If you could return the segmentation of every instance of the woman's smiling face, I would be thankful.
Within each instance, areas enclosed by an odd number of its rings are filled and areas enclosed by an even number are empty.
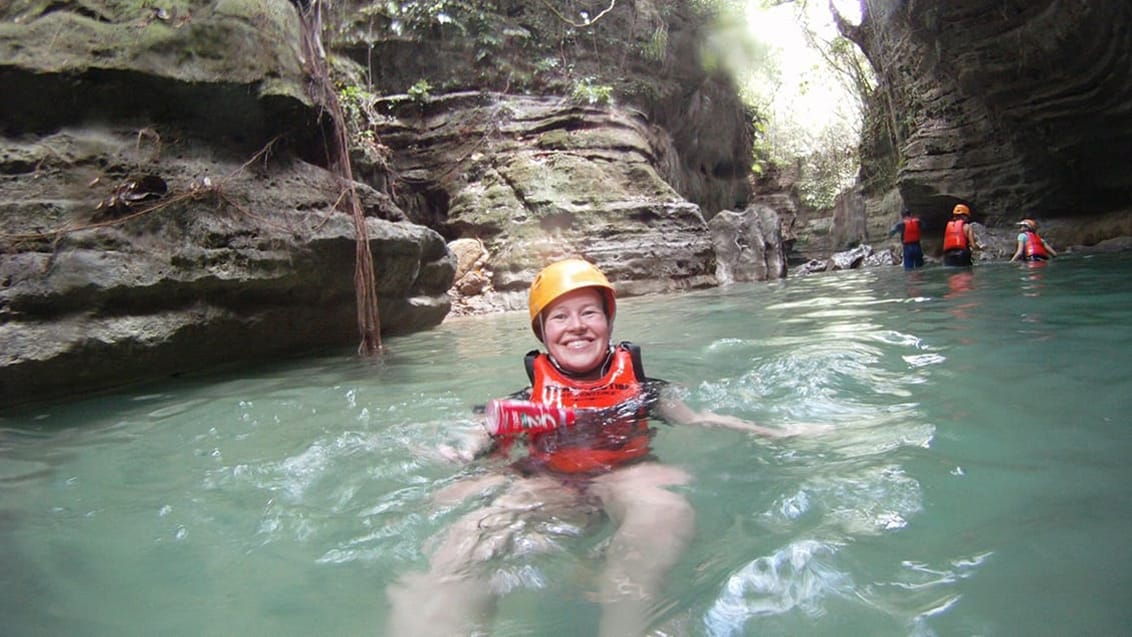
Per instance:
[[[542,334],[549,353],[561,368],[572,373],[581,374],[594,370],[603,362],[608,351],[610,328],[603,303],[603,297],[599,290],[591,287],[578,289],[563,295],[550,304],[542,313]]]

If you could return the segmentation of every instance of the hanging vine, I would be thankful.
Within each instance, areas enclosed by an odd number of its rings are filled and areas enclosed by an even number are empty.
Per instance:
[[[302,23],[304,55],[312,81],[311,90],[313,99],[326,110],[332,121],[333,137],[327,143],[328,157],[331,170],[338,179],[343,191],[339,205],[347,206],[353,217],[356,235],[355,282],[358,327],[361,339],[358,350],[361,356],[375,356],[381,353],[380,321],[373,263],[364,213],[356,189],[349,153],[349,139],[344,112],[329,75],[329,68],[322,42],[322,13],[325,0],[292,0],[299,11]]]

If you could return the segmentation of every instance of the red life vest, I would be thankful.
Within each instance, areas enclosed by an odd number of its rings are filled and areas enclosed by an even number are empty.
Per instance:
[[[1044,243],[1038,234],[1031,230],[1025,230],[1026,240],[1024,249],[1026,258],[1030,258],[1049,259],[1049,254],[1045,247]]]
[[[530,400],[563,407],[582,408],[610,408],[625,405],[628,413],[593,423],[576,425],[528,435],[529,462],[562,473],[601,473],[650,453],[650,431],[645,413],[643,380],[638,349],[625,342],[616,347],[611,355],[606,373],[599,379],[586,381],[570,378],[561,372],[544,353],[537,353],[529,363],[532,382]],[[632,401],[640,401],[640,405],[634,406]]]
[[[902,242],[905,244],[910,244],[920,242],[920,219],[913,217],[906,217],[903,221],[903,233]]]
[[[968,249],[968,241],[965,230],[966,220],[962,218],[959,218],[949,221],[945,229],[943,251],[954,249]]]

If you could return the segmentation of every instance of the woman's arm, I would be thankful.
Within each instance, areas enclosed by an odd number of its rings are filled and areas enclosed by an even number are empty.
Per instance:
[[[690,425],[695,425],[707,427],[721,427],[764,435],[770,437],[785,437],[795,435],[801,431],[786,429],[776,429],[765,427],[737,417],[715,413],[710,411],[696,411],[689,407],[684,401],[666,391],[660,398],[656,406],[658,414],[664,420],[673,424]]]
[[[1010,261],[1016,261],[1020,257],[1023,252],[1024,246],[1024,241],[1020,238],[1017,242],[1016,250],[1010,259]]]
[[[787,424],[781,427],[767,427],[735,416],[719,414],[709,410],[698,411],[690,407],[681,397],[679,386],[663,383],[654,394],[656,401],[651,408],[655,415],[671,424],[678,425],[696,425],[706,427],[721,427],[776,438],[782,438],[800,435],[822,434],[833,430],[833,425],[802,423]]]
[[[979,243],[976,237],[973,226],[969,223],[964,224],[964,230],[967,235],[968,243],[972,250],[976,249],[984,251],[985,247],[983,244]]]

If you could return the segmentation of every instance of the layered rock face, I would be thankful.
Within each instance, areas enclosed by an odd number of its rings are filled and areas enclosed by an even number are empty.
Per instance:
[[[235,362],[269,359],[311,347],[352,343],[358,338],[353,219],[342,211],[345,185],[328,167],[338,155],[323,107],[309,96],[320,67],[309,25],[318,22],[302,0],[170,0],[159,5],[107,0],[21,0],[0,7],[0,319],[0,407]],[[719,210],[743,207],[750,194],[751,119],[724,73],[706,70],[701,52],[709,19],[698,2],[660,3],[644,0],[597,3],[592,14],[564,14],[552,3],[498,0],[484,3],[337,3],[320,5],[339,37],[330,46],[351,127],[350,151],[376,271],[381,325],[386,332],[427,329],[449,314],[456,258],[445,242],[466,237],[490,251],[488,260],[473,254],[462,290],[488,290],[497,296],[481,310],[521,306],[534,272],[554,258],[581,254],[602,266],[623,295],[717,285],[717,257],[706,221]],[[780,273],[774,263],[743,272],[743,278]],[[747,243],[761,249],[767,238],[761,234]],[[742,253],[749,265],[763,257]]]
[[[447,239],[476,238],[486,245],[496,307],[518,307],[536,271],[553,258],[579,254],[603,267],[623,295],[717,285],[715,252],[706,222],[720,210],[744,207],[750,196],[753,124],[726,75],[705,70],[701,53],[710,19],[692,10],[689,2],[618,1],[585,26],[573,22],[581,17],[559,13],[554,4],[499,0],[481,4],[482,11],[447,15],[447,28],[419,29],[411,39],[395,35],[399,27],[387,19],[359,23],[334,46],[353,57],[375,94],[389,96],[427,85],[428,96],[383,97],[362,106],[373,111],[366,125],[389,154],[378,159],[388,163],[393,181],[386,186],[410,219],[439,230]],[[367,173],[365,156],[358,156],[359,172]]]
[[[1042,220],[1044,233],[1060,245],[1089,244],[1132,232],[1132,79],[1132,5],[1122,0],[1068,2],[1057,0],[915,0],[908,2],[866,2],[866,18],[858,28],[842,24],[843,32],[860,44],[881,78],[870,114],[862,158],[870,236],[875,237],[894,221],[902,203],[923,216],[928,234],[940,233],[955,202],[970,203],[974,219],[992,228],[1009,226],[1024,216]]]
[[[319,162],[323,129],[318,108],[306,96],[298,14],[285,0],[238,2],[170,2],[160,6],[86,0],[79,2],[17,2],[0,9],[0,227],[0,406],[66,395],[232,362],[276,358],[314,347],[358,342],[354,280],[356,244],[352,217],[338,210],[342,186]],[[418,330],[440,323],[447,313],[454,262],[439,233],[406,221],[387,196],[360,185],[374,260],[381,315],[386,331]]]
[[[601,266],[623,295],[633,295],[715,285],[715,254],[700,207],[682,198],[660,175],[656,167],[674,159],[664,132],[651,127],[641,115],[625,109],[584,107],[559,98],[470,93],[440,96],[423,109],[415,105],[378,104],[390,116],[374,125],[380,139],[393,148],[393,172],[401,176],[400,201],[409,218],[439,228],[450,237],[473,237],[485,244],[498,307],[525,308],[525,293],[538,270],[552,260],[579,254]]]

